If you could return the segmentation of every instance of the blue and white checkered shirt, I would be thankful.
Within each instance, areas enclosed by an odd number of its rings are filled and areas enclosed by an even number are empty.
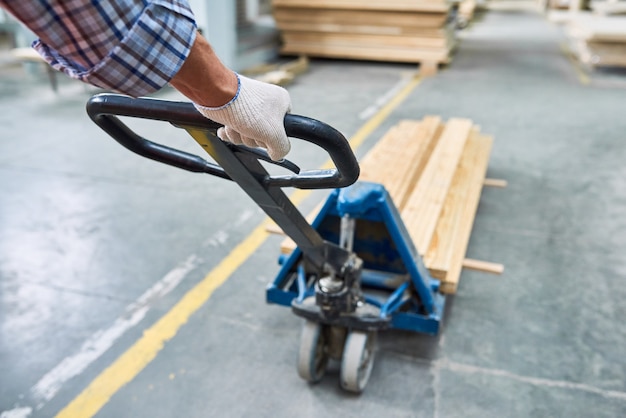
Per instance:
[[[115,0],[105,1],[91,0],[0,0],[0,5],[22,22],[40,38],[32,45],[52,67],[65,73],[71,77],[102,88],[116,91],[136,97],[149,94],[165,86],[178,71],[187,57],[196,36],[196,23],[192,12],[186,0]]]

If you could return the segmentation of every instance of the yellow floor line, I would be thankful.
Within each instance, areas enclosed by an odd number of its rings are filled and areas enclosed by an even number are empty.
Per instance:
[[[144,332],[143,336],[90,383],[87,387],[58,414],[57,418],[67,418],[92,417],[102,408],[119,389],[132,380],[155,358],[166,343],[174,337],[179,330],[200,307],[210,298],[214,291],[226,281],[234,271],[246,261],[265,241],[269,235],[265,230],[266,226],[264,221],[199,283],[184,295],[182,299],[157,322]],[[420,79],[416,77],[385,106],[365,124],[360,129],[349,141],[355,150],[376,129],[419,83]],[[307,196],[307,191],[297,190],[290,198],[297,204]]]
[[[268,235],[260,225],[241,243],[213,270],[197,285],[192,289],[169,311],[157,322],[146,331],[140,339],[97,377],[84,391],[59,413],[56,417],[90,417],[97,413],[120,388],[130,381],[148,364],[154,359],[165,343],[175,336],[178,331],[188,320],[210,297],[215,290],[227,280],[230,276],[266,239]]]
[[[579,63],[573,55],[570,49],[565,44],[561,44],[560,47],[562,52],[568,59],[574,68],[580,83],[583,85],[589,85],[591,80],[590,79],[586,72],[582,70]]]

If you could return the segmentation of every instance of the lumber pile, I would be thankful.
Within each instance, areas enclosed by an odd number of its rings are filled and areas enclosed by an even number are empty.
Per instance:
[[[593,66],[615,66],[626,67],[626,17],[622,16],[603,16],[591,15],[584,18],[574,19],[569,22],[567,29],[567,33],[570,38],[572,47],[581,62]]]
[[[447,23],[450,6],[447,0],[393,0],[379,1],[357,0],[272,0],[273,15],[283,40],[282,53],[348,59],[437,64],[449,62],[451,51],[454,46],[454,33]]]
[[[462,268],[466,267],[501,274],[503,267],[498,264],[466,259],[465,256],[482,189],[487,184],[485,179],[493,138],[480,133],[479,128],[468,119],[452,118],[445,124],[440,117],[430,116],[419,121],[405,120],[391,128],[360,162],[361,172],[360,181],[369,181],[384,184],[400,213],[409,234],[431,275],[441,281],[441,292],[446,293],[456,292]],[[288,237],[282,242],[281,250],[285,253],[291,252],[296,246]],[[317,208],[312,215],[316,215],[320,208]],[[502,187],[502,182],[493,184]],[[311,221],[315,216],[308,216]]]
[[[600,15],[613,15],[626,14],[626,1],[622,0],[606,0],[604,1],[592,1],[589,6],[593,13]]]

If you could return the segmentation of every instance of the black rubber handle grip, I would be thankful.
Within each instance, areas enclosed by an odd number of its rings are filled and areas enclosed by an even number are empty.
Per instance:
[[[139,136],[116,117],[122,116],[165,121],[183,127],[192,127],[215,132],[221,125],[202,116],[195,108],[192,103],[168,101],[149,98],[133,98],[121,95],[104,93],[94,96],[87,102],[87,112],[93,121],[127,149],[147,158],[190,171],[207,173],[224,178],[230,178],[219,165],[210,163],[198,156],[155,143]],[[337,169],[301,171],[298,175],[268,176],[265,182],[265,186],[291,187],[311,189],[345,187],[355,182],[359,175],[359,166],[347,140],[339,131],[322,122],[302,116],[287,114],[284,121],[286,133],[289,137],[298,138],[314,144],[327,151]]]

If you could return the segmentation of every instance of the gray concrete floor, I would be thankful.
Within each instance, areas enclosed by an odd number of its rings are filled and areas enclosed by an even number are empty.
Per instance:
[[[405,118],[418,119],[428,114],[468,117],[496,138],[488,175],[509,180],[506,190],[484,189],[468,253],[470,257],[504,263],[507,271],[500,277],[464,271],[457,295],[449,298],[444,329],[438,338],[402,332],[381,334],[376,365],[366,391],[358,397],[339,390],[336,371],[312,387],[296,377],[295,362],[301,322],[286,309],[264,304],[264,289],[277,272],[279,237],[271,237],[197,310],[149,364],[105,403],[97,416],[196,417],[216,416],[571,417],[626,417],[626,169],[625,72],[594,72],[589,85],[580,84],[579,71],[560,50],[564,39],[559,29],[533,13],[491,12],[467,29],[451,65],[434,78],[425,79],[356,151],[362,156],[390,126]],[[255,228],[265,217],[235,185],[212,177],[188,173],[142,159],[118,146],[88,120],[83,105],[94,91],[64,80],[55,96],[44,78],[25,78],[20,71],[10,71],[0,81],[0,410],[6,417],[55,415],[126,351]],[[405,65],[313,60],[310,70],[289,87],[296,113],[322,119],[351,137],[365,122],[357,116],[396,85],[414,67]],[[144,135],[192,151],[197,147],[168,125],[132,121]],[[327,160],[324,154],[295,143],[291,158],[315,168]],[[302,204],[306,214],[323,195],[315,194]],[[170,288],[153,289],[154,283],[170,283]],[[179,98],[169,90],[160,97]]]

